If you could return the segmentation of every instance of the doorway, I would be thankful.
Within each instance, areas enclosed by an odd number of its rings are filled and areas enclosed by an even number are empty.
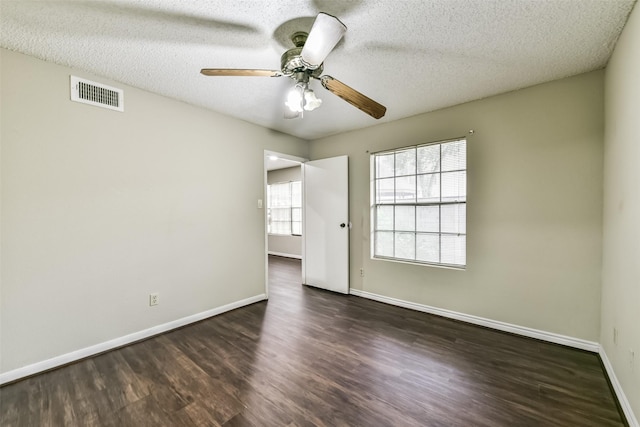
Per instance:
[[[265,293],[269,298],[269,256],[275,256],[297,260],[303,260],[302,211],[303,207],[302,192],[302,165],[306,159],[281,153],[265,150],[264,169],[264,193],[266,197],[264,202],[265,214],[265,280],[266,286]],[[302,274],[297,281],[302,284]]]
[[[349,294],[349,238],[351,223],[349,219],[348,184],[348,159],[346,155],[310,161],[265,150],[265,194],[267,198],[265,217],[265,295],[269,296],[268,254],[287,255],[270,246],[270,237],[275,234],[289,234],[295,238],[293,230],[298,230],[300,244],[295,252],[296,258],[298,249],[302,262],[302,272],[301,283],[307,285],[345,294]],[[285,169],[293,169],[301,181],[294,181]],[[277,201],[280,197],[287,202],[283,204],[270,204],[272,199]],[[285,171],[281,172],[271,165],[280,163]],[[299,199],[295,204],[290,200],[296,191]],[[276,191],[284,193],[272,198]],[[275,176],[269,180],[269,172]],[[293,168],[286,167],[293,163]]]

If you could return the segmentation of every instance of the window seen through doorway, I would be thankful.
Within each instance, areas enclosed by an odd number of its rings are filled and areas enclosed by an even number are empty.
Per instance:
[[[302,235],[302,200],[301,181],[288,182],[271,184],[267,185],[267,221],[269,234],[284,235]]]

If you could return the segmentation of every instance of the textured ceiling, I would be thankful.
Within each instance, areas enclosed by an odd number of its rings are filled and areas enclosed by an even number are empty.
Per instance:
[[[73,1],[0,1],[0,46],[88,72],[309,140],[405,117],[604,67],[635,0],[344,0],[241,0]],[[288,38],[294,31],[308,30],[319,10],[339,17],[349,30],[325,62],[325,72],[387,106],[387,115],[377,121],[322,88],[318,81],[311,83],[324,105],[299,120],[283,120],[284,96],[293,81],[285,77],[206,77],[199,74],[201,68],[256,68],[279,69],[281,53],[292,46]]]

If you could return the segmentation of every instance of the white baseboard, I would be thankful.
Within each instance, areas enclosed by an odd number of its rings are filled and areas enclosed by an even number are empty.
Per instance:
[[[209,310],[192,315],[166,323],[91,346],[58,356],[0,374],[0,385],[10,382],[70,363],[110,350],[166,332],[204,319],[245,306],[267,299],[265,293]]]
[[[302,256],[300,255],[290,254],[278,252],[270,251],[268,251],[268,254],[271,255],[279,256],[284,257],[298,259],[302,259]]]
[[[498,321],[467,314],[411,302],[355,289],[350,289],[350,294],[361,297],[405,308],[436,315],[461,321],[494,329],[558,344],[593,352],[598,353],[600,346],[598,343],[544,331]]]
[[[640,427],[640,425],[622,388],[618,380],[614,370],[608,358],[604,349],[600,345],[599,354],[614,390],[627,421],[630,427]]]

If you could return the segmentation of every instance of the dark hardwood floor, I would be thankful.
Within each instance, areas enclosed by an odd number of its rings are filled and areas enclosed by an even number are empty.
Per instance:
[[[300,285],[300,261],[270,257],[270,300],[229,312],[189,326],[0,388],[0,426],[15,426],[343,426],[620,426],[624,424],[596,354],[516,336],[350,296],[343,296]]]

